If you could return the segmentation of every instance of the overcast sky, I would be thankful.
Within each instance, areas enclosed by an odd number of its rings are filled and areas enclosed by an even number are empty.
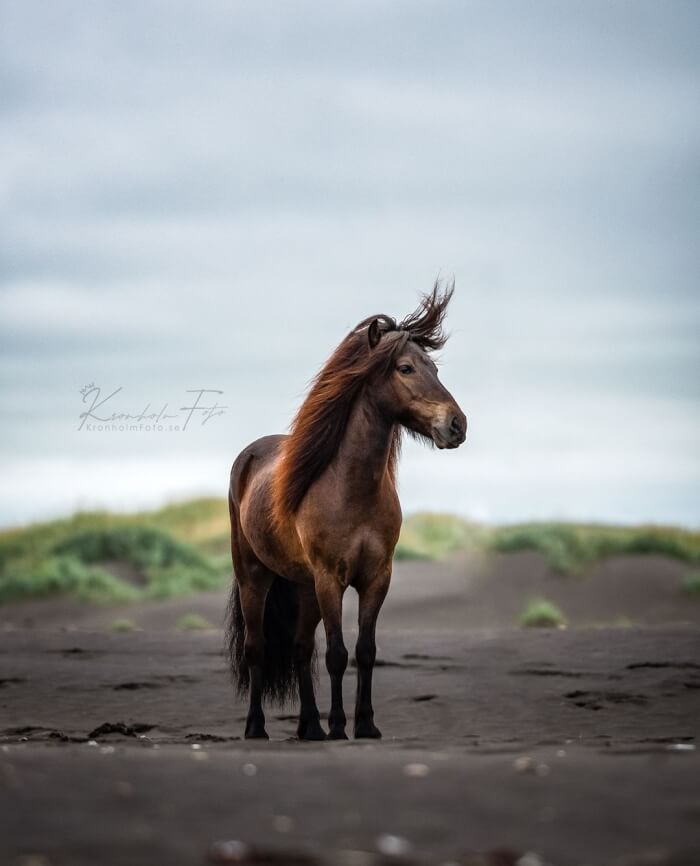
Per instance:
[[[350,327],[374,311],[403,317],[438,274],[457,281],[441,375],[470,418],[468,442],[454,453],[406,445],[400,475],[404,511],[447,510],[490,521],[551,518],[700,523],[699,297],[700,5],[696,2],[413,2],[291,3],[177,2],[3,2],[0,24],[0,203],[0,350],[2,357],[0,449],[0,523],[9,524],[89,507],[133,508],[202,493],[224,495],[231,461],[247,441],[286,429],[311,376]],[[184,431],[127,432],[78,429],[82,387],[92,383],[106,396],[121,387],[109,407],[134,414],[149,404],[176,414],[198,388],[220,389],[225,412],[203,424],[197,415]]]

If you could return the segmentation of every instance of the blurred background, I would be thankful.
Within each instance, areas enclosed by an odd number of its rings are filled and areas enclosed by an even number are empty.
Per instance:
[[[698,430],[698,301],[700,7],[694,2],[357,2],[353,3],[101,2],[2,0],[1,9],[0,265],[1,449],[0,524],[13,525],[87,509],[137,510],[200,495],[224,496],[231,462],[242,446],[261,435],[286,429],[313,373],[354,323],[375,311],[403,317],[438,276],[457,281],[441,375],[470,418],[469,440],[458,452],[436,453],[408,442],[399,472],[404,512],[439,510],[486,522],[557,519],[697,525],[700,520]],[[173,432],[79,430],[84,386],[94,384],[119,412],[180,411],[192,389],[219,389],[224,414]]]

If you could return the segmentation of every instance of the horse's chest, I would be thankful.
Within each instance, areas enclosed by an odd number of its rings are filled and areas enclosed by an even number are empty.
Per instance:
[[[315,525],[313,530],[302,531],[302,542],[313,573],[321,572],[335,576],[340,583],[346,586],[353,585],[390,570],[391,562],[400,524],[388,525],[377,520],[351,522],[346,519],[330,520]]]

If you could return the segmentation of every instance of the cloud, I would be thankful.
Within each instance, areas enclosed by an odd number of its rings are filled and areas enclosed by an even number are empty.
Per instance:
[[[363,2],[340,7],[306,1],[289,7],[218,2],[115,2],[38,4],[24,1],[3,4],[0,167],[0,353],[3,359],[1,459],[16,467],[0,519],[32,517],[44,494],[20,478],[50,477],[56,509],[71,507],[96,472],[104,502],[142,503],[141,478],[155,498],[200,489],[218,490],[218,477],[237,450],[256,436],[286,428],[311,376],[347,330],[372,311],[402,316],[439,273],[458,278],[442,375],[472,417],[473,441],[449,462],[407,450],[402,486],[408,509],[450,502],[461,511],[501,519],[545,515],[700,521],[688,484],[697,475],[698,384],[698,153],[700,122],[695,106],[700,68],[696,48],[700,14],[693,4],[589,3],[573,8],[550,3]],[[75,437],[77,390],[88,381],[123,388],[131,401],[175,400],[189,385],[223,387],[232,407],[223,424],[187,441]]]

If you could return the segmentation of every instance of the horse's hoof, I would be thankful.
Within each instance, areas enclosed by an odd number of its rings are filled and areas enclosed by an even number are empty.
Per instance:
[[[330,730],[327,739],[332,740],[347,740],[348,737],[344,729],[337,729],[335,730]]]
[[[264,728],[249,728],[245,730],[244,739],[258,739],[269,740],[269,736]]]
[[[382,737],[381,731],[371,722],[361,722],[355,725],[354,735],[356,739],[365,738],[378,739]]]
[[[306,723],[304,726],[300,725],[297,732],[297,735],[300,740],[311,741],[323,741],[327,738],[326,734],[318,722],[313,723]]]

